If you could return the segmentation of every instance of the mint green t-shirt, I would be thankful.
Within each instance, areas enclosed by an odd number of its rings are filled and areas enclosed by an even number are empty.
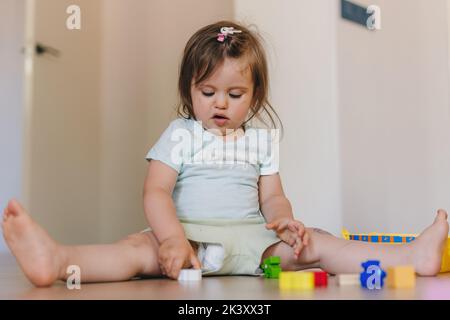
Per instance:
[[[222,137],[203,129],[201,122],[190,119],[180,118],[172,121],[157,142],[150,150],[146,156],[147,160],[158,160],[169,166],[178,172],[178,177],[172,196],[176,208],[177,216],[181,219],[241,219],[261,217],[258,193],[258,183],[260,175],[268,175],[277,174],[279,169],[278,140],[278,130],[247,128],[244,135],[236,139],[224,142]]]

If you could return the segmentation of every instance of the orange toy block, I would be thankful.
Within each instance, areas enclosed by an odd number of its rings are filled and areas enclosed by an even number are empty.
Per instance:
[[[415,270],[413,266],[395,266],[387,268],[387,286],[391,288],[414,288],[416,279]]]

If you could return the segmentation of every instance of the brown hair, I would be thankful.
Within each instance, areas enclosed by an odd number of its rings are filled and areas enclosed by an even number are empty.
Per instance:
[[[222,21],[206,26],[197,31],[188,41],[185,48],[180,68],[178,87],[180,98],[180,102],[177,109],[177,114],[182,117],[196,120],[193,110],[191,94],[191,90],[192,80],[195,79],[195,84],[199,84],[205,80],[214,72],[216,67],[222,63],[226,57],[233,58],[247,57],[252,76],[254,87],[253,95],[250,108],[251,112],[250,118],[245,121],[242,127],[255,116],[266,125],[268,125],[260,115],[264,112],[267,114],[273,127],[276,128],[275,117],[278,121],[282,130],[282,123],[278,115],[268,100],[269,83],[267,62],[265,53],[261,44],[261,38],[244,26],[228,21]],[[230,35],[221,43],[217,40],[221,27],[232,27],[243,32]]]

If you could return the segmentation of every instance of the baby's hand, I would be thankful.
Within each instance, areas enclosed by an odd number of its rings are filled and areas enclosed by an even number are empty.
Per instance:
[[[159,248],[158,256],[158,260],[162,273],[173,279],[177,279],[182,268],[188,268],[192,267],[196,269],[201,269],[201,265],[199,261],[195,252],[187,239],[183,237],[172,237],[167,239],[162,242]]]
[[[278,237],[283,241],[290,245],[294,250],[294,255],[297,259],[299,255],[304,246],[308,245],[309,239],[309,235],[306,231],[304,224],[299,221],[293,219],[287,218],[280,218],[276,219],[270,223],[266,224],[266,229],[275,231]]]

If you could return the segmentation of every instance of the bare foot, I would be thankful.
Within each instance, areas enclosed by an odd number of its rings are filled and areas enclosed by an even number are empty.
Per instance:
[[[23,207],[16,200],[10,200],[3,213],[3,221],[2,225],[4,237],[8,246],[18,262],[24,273],[31,282],[38,287],[49,286],[59,279],[61,273],[62,261],[58,245],[48,234],[45,230],[41,227],[28,215]]]
[[[440,209],[432,225],[426,229],[411,243],[412,251],[411,259],[416,269],[416,273],[422,276],[435,276],[440,270],[443,251],[445,245],[448,237],[449,226],[447,221],[448,213],[444,210]]]

